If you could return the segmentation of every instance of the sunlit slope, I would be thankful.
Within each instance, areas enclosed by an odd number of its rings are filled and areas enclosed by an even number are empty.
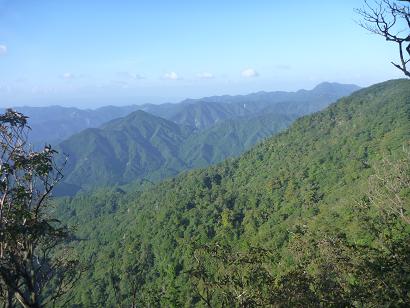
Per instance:
[[[197,302],[192,286],[187,280],[186,272],[192,259],[190,242],[208,243],[216,240],[240,247],[252,245],[273,248],[283,259],[286,263],[286,248],[290,234],[294,229],[315,217],[321,217],[316,226],[320,233],[342,228],[348,236],[360,236],[345,206],[361,198],[374,163],[384,156],[400,157],[403,147],[410,139],[410,80],[395,80],[372,86],[340,100],[323,111],[297,120],[288,130],[267,140],[240,157],[213,167],[187,173],[157,185],[143,192],[101,191],[67,200],[62,203],[61,216],[68,221],[80,225],[77,235],[88,240],[79,243],[78,249],[83,260],[93,260],[91,272],[83,278],[73,292],[76,303],[112,304],[116,302],[114,291],[110,287],[110,272],[114,271],[119,279],[125,282],[120,291],[126,303],[130,296],[127,292],[127,270],[149,255],[149,260],[141,273],[141,298],[158,293],[162,306]]]

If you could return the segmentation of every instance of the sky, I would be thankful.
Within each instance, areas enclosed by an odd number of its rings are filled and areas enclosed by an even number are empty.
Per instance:
[[[0,107],[26,105],[34,106],[59,105],[82,107],[97,107],[103,105],[120,105],[148,103],[174,102],[188,97],[195,98],[206,96],[228,94],[243,94],[260,91],[309,89],[324,81],[356,84],[366,86],[389,79],[403,77],[389,62],[397,59],[397,47],[359,27],[357,23],[360,18],[353,10],[363,6],[362,0],[325,1],[321,0],[300,1],[270,0],[133,0],[0,0]]]

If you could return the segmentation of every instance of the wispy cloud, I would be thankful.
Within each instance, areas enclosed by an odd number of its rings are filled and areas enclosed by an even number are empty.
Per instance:
[[[207,72],[201,72],[203,73],[198,73],[197,76],[199,79],[211,79],[215,78],[214,74]]]
[[[131,86],[130,85],[127,81],[126,81],[115,80],[111,81],[111,84],[116,87],[118,87],[123,89],[127,89]]]
[[[290,65],[284,64],[279,64],[275,66],[276,69],[281,70],[290,70],[292,67]]]
[[[251,78],[259,76],[258,72],[255,69],[251,68],[246,68],[248,69],[244,69],[241,73],[241,76],[247,78]]]
[[[180,79],[180,78],[176,72],[167,72],[169,73],[165,73],[163,76],[163,79],[170,80],[176,80]]]
[[[0,56],[3,55],[5,55],[7,52],[7,46],[5,45],[1,45],[0,43]]]
[[[61,73],[60,78],[61,78],[65,80],[75,80],[84,78],[88,78],[90,76],[83,74],[77,74],[70,72],[66,72],[62,74]]]
[[[139,80],[144,79],[146,78],[141,75],[136,73],[128,72],[120,72],[119,71],[118,76],[125,79],[135,80]]]
[[[14,82],[19,84],[26,83],[28,82],[28,78],[26,77],[20,77],[16,79],[15,78]]]

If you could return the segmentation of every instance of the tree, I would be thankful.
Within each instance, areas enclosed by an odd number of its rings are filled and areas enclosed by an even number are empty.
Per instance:
[[[369,4],[369,2],[365,0],[364,8],[356,10],[358,14],[362,16],[363,21],[359,22],[362,27],[371,32],[384,37],[387,41],[394,42],[399,46],[399,63],[391,62],[394,66],[400,70],[408,77],[410,77],[410,71],[408,67],[410,60],[410,0],[400,0],[396,1],[390,0],[386,0],[374,1],[373,5]]]
[[[56,151],[49,146],[45,146],[43,150],[38,152],[32,150],[28,143],[28,133],[30,128],[27,124],[27,117],[9,108],[4,114],[0,115],[0,301],[4,302],[4,307],[14,307],[18,303],[24,307],[41,307],[49,303],[55,303],[72,285],[79,276],[78,263],[69,253],[68,246],[64,245],[70,238],[70,230],[59,221],[52,218],[50,198],[54,187],[63,178],[62,167],[58,167],[55,160]]]
[[[199,245],[193,242],[193,256],[191,268],[187,272],[189,276],[189,280],[197,297],[202,300],[206,307],[259,307],[270,306],[278,302],[276,289],[275,278],[270,271],[272,261],[275,257],[275,253],[261,247],[252,247],[244,251],[237,250],[229,244],[216,243],[204,245]]]
[[[410,209],[410,151],[404,147],[405,157],[397,161],[392,161],[384,157],[375,169],[375,174],[369,178],[369,190],[368,197],[370,204],[380,209],[385,215],[389,215],[397,218],[410,225],[410,217],[409,213]]]

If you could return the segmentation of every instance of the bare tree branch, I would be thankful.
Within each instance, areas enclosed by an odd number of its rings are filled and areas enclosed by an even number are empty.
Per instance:
[[[370,5],[369,1],[365,0],[363,8],[356,9],[356,12],[362,17],[362,21],[359,21],[358,24],[365,29],[370,32],[384,37],[386,41],[394,42],[398,45],[399,53],[399,63],[392,61],[392,65],[401,71],[405,76],[410,77],[410,72],[408,66],[407,66],[410,60],[410,0],[374,0]]]

